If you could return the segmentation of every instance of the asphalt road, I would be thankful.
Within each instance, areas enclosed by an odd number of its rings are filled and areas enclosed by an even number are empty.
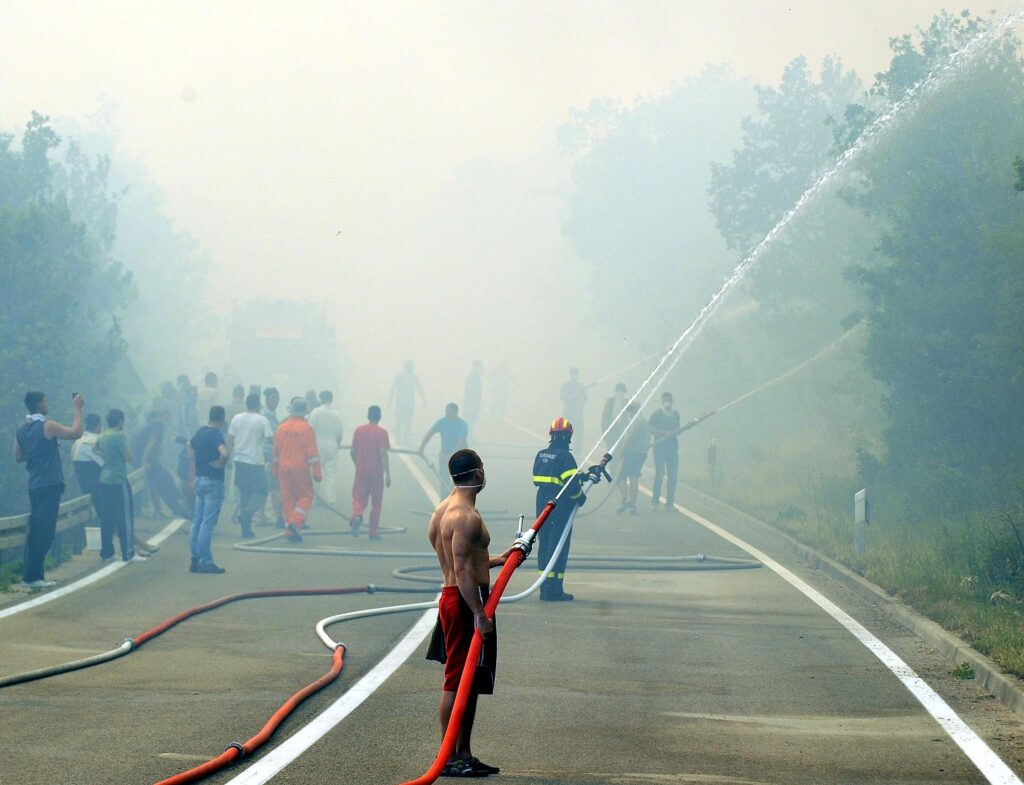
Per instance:
[[[969,760],[886,668],[841,626],[770,570],[683,572],[595,572],[570,569],[566,587],[578,597],[572,604],[545,604],[532,600],[499,609],[500,651],[497,695],[480,699],[474,753],[503,770],[498,779],[510,783],[651,783],[984,783]],[[0,690],[0,782],[33,785],[155,782],[220,753],[228,743],[252,736],[285,698],[326,671],[330,655],[312,633],[317,619],[336,613],[423,598],[380,595],[336,598],[267,599],[245,602],[193,619],[121,660],[81,672]],[[257,588],[397,584],[388,572],[406,560],[245,553],[230,549],[238,530],[223,515],[214,545],[216,558],[229,571],[223,576],[189,575],[185,529],[170,538],[157,556],[70,596],[0,622],[0,674],[14,673],[106,650],[182,609],[231,592]],[[436,711],[441,666],[423,660],[424,644],[360,707],[272,780],[276,783],[395,784],[423,772],[440,742]],[[951,665],[876,609],[738,525],[729,528],[784,562],[875,633],[933,686],[1018,774],[1024,773],[1024,723],[970,684],[950,678]],[[617,515],[612,503],[578,522],[572,552],[623,555],[708,554],[745,558],[746,554],[676,512]],[[407,614],[353,622],[333,629],[350,647],[342,679],[304,704],[272,739],[270,750],[304,726],[386,655],[421,614]],[[374,549],[426,551],[425,519],[410,512],[428,506],[422,490],[402,463],[394,461],[395,484],[386,497],[385,524],[408,526],[408,532],[373,544]],[[479,502],[525,512],[533,510],[528,460],[509,457],[488,464],[489,485]],[[320,509],[310,521],[318,532],[348,528],[338,517]],[[510,541],[514,523],[492,525],[496,550]],[[341,534],[306,539],[313,545],[352,546]],[[537,573],[532,559],[511,586],[518,591]],[[250,765],[247,761],[207,781],[226,783]],[[590,508],[607,492],[595,488]]]

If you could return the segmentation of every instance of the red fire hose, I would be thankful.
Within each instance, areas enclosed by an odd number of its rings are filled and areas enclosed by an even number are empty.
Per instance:
[[[240,758],[250,754],[263,745],[296,707],[308,697],[330,684],[340,676],[342,670],[345,647],[340,645],[333,651],[331,668],[326,674],[294,694],[275,712],[258,733],[243,743],[232,743],[218,756],[205,763],[161,781],[156,785],[182,785],[195,782],[221,770]]]
[[[475,674],[475,664],[478,660],[483,641],[480,632],[476,630],[471,641],[466,660],[466,664],[459,683],[453,708],[440,749],[431,767],[419,778],[403,783],[403,785],[430,785],[435,782],[448,762],[456,744]],[[527,557],[527,549],[516,548],[505,563],[496,579],[483,611],[488,618],[493,619],[495,610],[512,575]],[[527,545],[532,544],[532,540],[549,516],[556,504],[553,500],[546,505],[531,528],[531,533]]]

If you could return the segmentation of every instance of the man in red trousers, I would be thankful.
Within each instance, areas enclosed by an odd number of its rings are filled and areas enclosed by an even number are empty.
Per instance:
[[[379,406],[373,405],[368,408],[367,423],[358,427],[353,434],[350,454],[355,465],[355,475],[352,492],[353,508],[351,523],[353,534],[358,535],[368,500],[372,502],[369,530],[369,539],[380,539],[379,526],[384,488],[391,485],[388,451],[390,444],[388,432],[379,425],[381,410]]]

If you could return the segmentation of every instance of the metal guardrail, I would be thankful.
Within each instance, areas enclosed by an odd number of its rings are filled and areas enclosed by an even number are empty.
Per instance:
[[[89,495],[83,495],[64,502],[60,504],[56,531],[57,535],[89,521],[94,517]],[[24,547],[28,531],[29,514],[18,515],[0,518],[0,551]],[[145,473],[143,469],[137,469],[128,475],[128,481],[134,495],[141,491],[145,485]]]

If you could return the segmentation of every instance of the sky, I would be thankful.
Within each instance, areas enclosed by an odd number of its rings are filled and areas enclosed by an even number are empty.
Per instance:
[[[326,300],[365,390],[382,385],[408,356],[430,369],[440,396],[456,395],[472,357],[492,357],[497,344],[516,367],[527,364],[545,335],[551,314],[566,306],[560,286],[585,291],[585,269],[561,233],[567,165],[559,156],[554,137],[571,110],[604,96],[626,103],[659,95],[711,63],[727,63],[737,75],[775,83],[786,63],[803,53],[813,65],[836,53],[866,81],[888,63],[887,39],[927,23],[944,4],[924,0],[647,2],[371,3],[187,2],[0,2],[0,129],[19,129],[33,110],[88,125],[100,113],[123,154],[142,163],[167,197],[167,208],[179,228],[194,235],[209,255],[211,279],[226,301],[268,296]],[[565,337],[581,336],[595,315],[581,293],[567,310]],[[1004,12],[1015,4],[990,0],[976,12]]]

